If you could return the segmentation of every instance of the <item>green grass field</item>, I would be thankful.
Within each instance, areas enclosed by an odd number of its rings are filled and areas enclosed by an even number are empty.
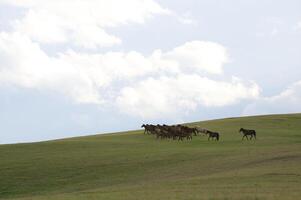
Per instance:
[[[224,119],[190,124],[197,125],[221,132],[221,138],[219,142],[208,142],[206,136],[195,136],[192,141],[156,140],[152,135],[143,135],[141,130],[131,132],[92,136],[45,142],[26,144],[0,145],[0,199],[13,199],[28,200],[47,199],[51,200],[64,199],[72,200],[87,199],[155,200],[176,199],[219,199],[223,200],[242,199],[254,200],[287,199],[294,200],[301,199],[301,114],[294,114]],[[240,127],[256,129],[258,141],[241,141],[241,135],[237,132]]]

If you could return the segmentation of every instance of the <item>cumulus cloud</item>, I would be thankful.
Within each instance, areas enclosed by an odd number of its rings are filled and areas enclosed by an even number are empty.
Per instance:
[[[20,1],[16,0],[0,0],[0,4],[8,4],[25,8],[26,12],[24,17],[15,21],[14,26],[15,30],[23,34],[27,35],[32,39],[39,42],[48,44],[59,43],[66,43],[68,42],[81,47],[88,48],[94,48],[119,44],[121,43],[121,39],[109,33],[106,29],[109,27],[115,27],[131,23],[143,23],[148,19],[156,15],[165,15],[170,13],[169,9],[162,8],[159,4],[152,0],[129,0],[125,1],[113,0],[89,0],[85,1],[75,0],[55,0],[51,1],[37,0],[24,0]]]
[[[288,113],[292,113],[301,112],[301,81],[298,81],[279,94],[271,97],[265,97],[260,99],[249,105],[244,109],[243,114],[244,115],[266,114]]]
[[[237,78],[233,77],[231,81],[232,82],[216,81],[197,75],[180,74],[174,77],[168,77],[164,76],[157,78],[149,78],[138,83],[133,86],[123,88],[119,97],[117,97],[117,104],[122,111],[135,115],[146,118],[166,117],[166,115],[181,114],[193,111],[199,106],[214,107],[227,106],[238,102],[243,99],[253,99],[258,97],[260,89],[254,82],[245,82]]]
[[[0,40],[0,84],[11,84],[21,87],[43,90],[52,90],[70,98],[79,103],[99,104],[112,103],[126,112],[145,117],[153,117],[163,113],[167,114],[175,113],[179,110],[194,110],[198,105],[209,106],[223,106],[235,103],[242,99],[257,98],[259,91],[258,86],[254,83],[250,83],[234,78],[229,82],[214,81],[203,76],[209,73],[221,73],[223,65],[228,59],[225,47],[216,43],[200,41],[188,42],[169,51],[165,52],[159,49],[154,51],[151,55],[147,56],[135,51],[127,52],[112,52],[93,54],[75,52],[70,50],[55,57],[48,56],[40,47],[38,43],[30,40],[27,36],[17,33],[0,33]]]
[[[0,58],[1,62],[0,67],[0,83],[5,84],[10,84],[22,87],[43,90],[52,90],[71,97],[78,102],[87,103],[101,103],[100,95],[97,91],[97,86],[104,84],[101,82],[94,82],[87,73],[80,73],[84,68],[79,68],[60,58],[54,58],[50,57],[41,50],[39,44],[33,42],[25,36],[18,33],[9,34],[5,33],[0,33]]]
[[[188,42],[181,46],[175,48],[171,51],[166,54],[165,57],[178,60],[180,64],[197,71],[206,71],[210,73],[221,74],[223,65],[229,61],[227,53],[226,48],[221,45],[220,44],[206,41],[191,41],[193,42]]]
[[[226,47],[218,43],[207,41],[190,41],[167,51],[157,49],[148,55],[133,51],[126,52],[118,51],[110,51],[102,53],[93,53],[84,50],[119,44],[123,41],[120,38],[109,33],[108,29],[132,23],[141,24],[156,15],[170,15],[178,18],[176,14],[161,6],[153,0],[129,0],[125,1],[113,0],[89,0],[85,1],[75,0],[55,0],[51,1],[37,0],[0,0],[0,4],[10,4],[24,9],[24,16],[12,22],[14,29],[10,32],[0,32],[0,85],[14,85],[14,86],[47,92],[52,91],[77,103],[104,105],[110,105],[118,108],[123,112],[137,116],[149,118],[192,111],[201,106],[210,107],[217,107],[231,105],[245,99],[253,99],[259,96],[259,88],[255,83],[234,78],[229,81],[219,81],[207,78],[208,74],[223,76],[224,65],[229,62],[229,57]],[[62,52],[56,52],[56,56],[50,56],[40,47],[44,44],[52,45],[63,44],[72,49]],[[182,23],[189,24],[193,22],[191,16],[187,14],[181,17]],[[80,47],[80,52],[74,50],[74,46]]]

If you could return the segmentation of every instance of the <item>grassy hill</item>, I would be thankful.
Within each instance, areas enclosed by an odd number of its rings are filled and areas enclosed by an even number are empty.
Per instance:
[[[265,200],[274,199],[288,199],[295,200],[301,198],[301,113],[291,115],[278,115],[225,119],[193,123],[189,125],[197,125],[221,132],[221,138],[219,142],[212,141],[208,142],[205,136],[194,137],[192,141],[156,140],[152,135],[144,135],[139,131],[75,138],[53,141],[28,144],[0,145],[0,199],[18,199],[27,200],[45,199],[49,200],[66,199],[70,200],[87,199],[115,199],[130,200],[137,199],[142,200],[181,199],[246,199],[250,200],[261,199]],[[240,127],[257,129],[257,141],[241,141],[241,135],[237,132]]]

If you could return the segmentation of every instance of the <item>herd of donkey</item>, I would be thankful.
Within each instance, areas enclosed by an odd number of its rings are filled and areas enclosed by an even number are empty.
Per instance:
[[[155,135],[157,139],[168,139],[179,140],[183,141],[183,139],[192,140],[192,136],[196,136],[199,134],[203,134],[208,135],[208,141],[211,140],[219,141],[220,137],[220,135],[218,132],[214,132],[203,128],[195,127],[189,127],[182,125],[164,125],[166,124],[160,125],[144,124],[140,127],[144,128],[144,134],[150,134]],[[242,141],[245,138],[252,140],[253,138],[256,139],[256,131],[254,130],[250,130],[242,128],[238,131],[243,134]]]

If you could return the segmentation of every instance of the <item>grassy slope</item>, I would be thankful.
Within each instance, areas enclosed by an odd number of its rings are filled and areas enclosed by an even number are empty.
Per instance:
[[[137,131],[125,133],[93,136],[30,144],[4,145],[0,146],[0,199],[68,199],[72,200],[85,199],[177,199],[300,199],[301,193],[301,114],[294,115],[281,115],[228,119],[196,123],[197,125],[222,132],[221,141],[217,142],[208,142],[205,136],[194,137],[192,141],[181,142],[166,140],[157,140],[152,136],[143,135],[141,131]],[[257,129],[258,135],[258,141],[242,141],[238,131],[240,127]]]

